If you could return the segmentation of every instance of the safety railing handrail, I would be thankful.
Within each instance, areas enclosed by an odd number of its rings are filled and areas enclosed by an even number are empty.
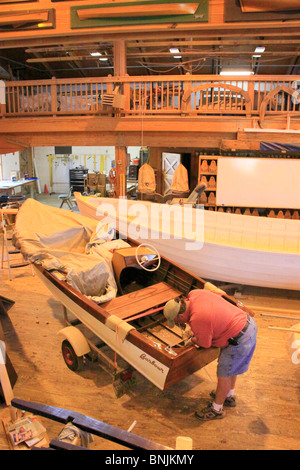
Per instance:
[[[127,116],[148,115],[178,115],[183,117],[187,115],[233,115],[251,117],[256,117],[262,122],[267,118],[287,115],[292,117],[300,114],[299,104],[300,76],[291,75],[269,76],[249,76],[187,75],[153,76],[91,77],[68,79],[59,79],[55,78],[43,80],[17,81],[5,82],[5,93],[6,103],[5,112],[1,107],[1,116],[14,116],[39,115],[90,114]]]

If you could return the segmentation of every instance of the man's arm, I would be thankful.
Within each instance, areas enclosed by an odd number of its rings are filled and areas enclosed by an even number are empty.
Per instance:
[[[192,334],[193,332],[193,337],[192,342],[203,348],[210,348],[212,345],[213,335],[211,330],[211,326],[201,321],[195,322],[195,321],[191,323]]]

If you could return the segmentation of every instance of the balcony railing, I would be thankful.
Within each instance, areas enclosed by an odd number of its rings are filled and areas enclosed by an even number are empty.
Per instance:
[[[291,118],[300,116],[298,86],[300,87],[300,76],[253,76],[249,78],[240,77],[199,76],[184,75],[186,76],[118,77],[75,79],[55,79],[35,81],[9,82],[5,83],[6,109],[1,115],[6,117],[27,116],[103,115],[132,116],[201,116],[205,115],[222,116],[243,116],[257,118],[262,126],[265,119],[287,116]]]

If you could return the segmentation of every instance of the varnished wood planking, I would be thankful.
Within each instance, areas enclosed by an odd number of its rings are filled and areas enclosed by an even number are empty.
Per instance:
[[[101,306],[110,313],[119,317],[120,318],[125,319],[164,303],[176,297],[181,295],[179,290],[170,288],[168,285],[162,282],[162,283],[157,284],[132,293],[116,298]]]
[[[226,0],[210,0],[209,5],[209,23],[212,24],[219,24],[219,25],[223,23],[224,13],[224,4]]]

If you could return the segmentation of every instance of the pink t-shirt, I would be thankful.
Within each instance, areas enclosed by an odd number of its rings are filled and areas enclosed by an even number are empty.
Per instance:
[[[196,344],[204,348],[208,348],[212,346],[222,348],[226,347],[230,338],[238,335],[246,324],[247,318],[247,313],[240,309],[221,297],[221,294],[204,290],[195,290],[190,292],[188,296],[189,304],[189,309],[187,313],[182,314],[178,317],[181,323],[189,323],[196,340]]]

